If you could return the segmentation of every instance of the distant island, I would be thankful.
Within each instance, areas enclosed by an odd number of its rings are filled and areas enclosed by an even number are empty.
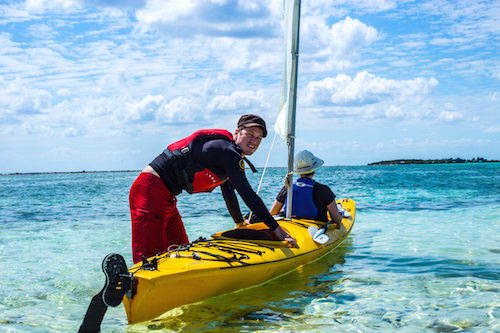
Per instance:
[[[482,157],[479,157],[468,160],[468,159],[457,158],[435,159],[424,160],[418,159],[403,159],[384,161],[370,163],[367,165],[387,165],[422,164],[437,164],[460,163],[483,163],[496,162],[500,162],[499,160],[488,160]]]

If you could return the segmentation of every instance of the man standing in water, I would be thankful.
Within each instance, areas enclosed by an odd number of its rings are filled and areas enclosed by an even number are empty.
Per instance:
[[[244,222],[235,192],[237,191],[251,211],[255,212],[271,230],[276,239],[288,241],[293,247],[298,247],[296,241],[282,229],[270,214],[263,202],[252,189],[245,175],[245,157],[253,154],[258,148],[262,139],[267,133],[265,121],[259,116],[250,114],[241,116],[233,135],[229,131],[216,129],[198,131],[187,137],[170,145],[147,166],[143,170],[132,186],[130,192],[130,205],[132,224],[132,249],[134,263],[159,253],[168,251],[169,245],[189,243],[179,212],[176,206],[176,196],[184,190],[189,193],[210,192],[220,185],[225,202],[231,216],[236,224]],[[108,306],[116,306],[120,304],[123,297],[130,287],[123,284],[121,277],[128,274],[127,266],[122,256],[118,254],[109,254],[103,261],[102,268],[106,276],[106,283],[103,289],[92,299],[79,332],[98,332]]]

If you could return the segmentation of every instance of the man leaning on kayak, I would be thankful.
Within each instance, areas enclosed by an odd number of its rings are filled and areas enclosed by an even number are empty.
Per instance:
[[[263,202],[250,186],[245,174],[245,157],[253,154],[258,148],[262,139],[267,133],[265,121],[259,116],[249,114],[241,116],[234,133],[220,129],[200,130],[185,138],[170,145],[147,166],[142,171],[132,186],[130,192],[130,205],[132,224],[132,248],[134,264],[139,262],[143,256],[147,258],[161,252],[166,252],[171,244],[184,244],[189,242],[181,217],[176,206],[176,196],[184,190],[189,193],[210,192],[220,185],[227,208],[235,223],[243,223],[243,219],[235,192],[237,191],[250,210],[259,216],[272,231],[276,239],[288,241],[293,247],[298,247],[296,241],[282,229],[270,214]]]

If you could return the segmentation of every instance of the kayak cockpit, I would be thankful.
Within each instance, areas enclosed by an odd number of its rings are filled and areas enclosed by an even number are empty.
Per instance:
[[[249,242],[256,243],[268,246],[279,247],[290,247],[288,242],[279,240],[275,238],[271,230],[263,223],[256,223],[216,233],[211,235],[212,238],[218,240],[239,240]]]

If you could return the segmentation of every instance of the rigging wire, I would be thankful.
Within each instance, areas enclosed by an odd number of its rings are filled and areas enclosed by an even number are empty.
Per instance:
[[[271,144],[264,168],[263,171],[258,187],[256,194],[259,194],[260,189],[263,182],[264,177],[268,166],[269,161],[274,145],[277,136],[277,132],[275,130],[275,132],[272,143]]]
[[[263,181],[268,165],[269,161],[274,145],[277,135],[277,134],[276,130],[269,150],[269,151],[264,168],[259,183],[256,193],[258,195],[262,185]],[[250,221],[254,212],[251,211],[248,216],[248,221]]]

